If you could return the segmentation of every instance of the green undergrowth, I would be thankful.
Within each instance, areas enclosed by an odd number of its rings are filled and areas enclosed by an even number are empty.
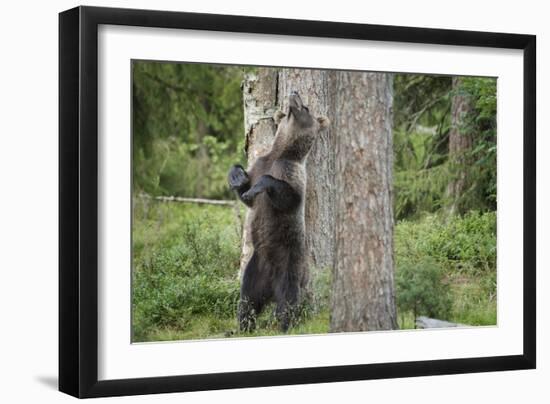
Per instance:
[[[401,319],[407,318],[407,313],[413,319],[415,314],[438,318],[453,322],[470,325],[496,325],[496,212],[483,213],[472,211],[461,217],[457,216],[449,218],[437,215],[429,215],[415,221],[402,221],[396,224],[394,237],[395,241],[397,300]],[[414,321],[401,320],[400,328],[414,328]]]
[[[240,333],[237,329],[236,314],[239,295],[239,273],[241,226],[244,215],[244,208],[176,203],[163,203],[136,197],[134,201],[133,227],[132,316],[133,341],[137,342],[280,335],[272,306],[266,308],[258,320],[256,330],[250,333]],[[496,323],[496,218],[494,213],[472,213],[447,220],[432,214],[414,221],[402,221],[396,224],[395,239],[396,278],[399,328],[414,328],[415,305],[417,315],[431,315],[444,320],[473,325],[491,325]],[[289,334],[323,334],[329,331],[331,277],[329,268],[311,270],[311,300],[302,311],[296,325],[289,330]]]

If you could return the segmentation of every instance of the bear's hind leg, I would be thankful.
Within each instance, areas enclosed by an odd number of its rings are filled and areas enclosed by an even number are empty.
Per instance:
[[[287,332],[290,325],[294,322],[298,300],[298,295],[299,291],[297,279],[293,279],[293,275],[288,276],[281,275],[277,282],[276,299],[277,306],[276,307],[276,314],[281,331]]]
[[[255,303],[251,302],[246,298],[241,297],[239,304],[238,311],[238,317],[239,327],[240,331],[245,332],[249,332],[254,330],[256,325],[256,320],[257,312],[255,308]]]
[[[265,303],[264,300],[265,291],[263,289],[263,282],[260,282],[258,263],[256,252],[253,254],[245,269],[242,280],[240,300],[238,310],[238,314],[239,330],[247,332],[255,330],[256,318],[261,312]]]

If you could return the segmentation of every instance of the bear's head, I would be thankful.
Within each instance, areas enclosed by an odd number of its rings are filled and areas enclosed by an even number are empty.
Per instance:
[[[319,132],[323,129],[329,126],[330,122],[328,118],[324,117],[315,117],[306,105],[304,105],[298,93],[294,91],[289,95],[288,104],[288,112],[277,111],[274,116],[274,120],[277,125],[277,130],[272,150],[278,154],[278,157],[290,160],[303,161],[307,156]]]

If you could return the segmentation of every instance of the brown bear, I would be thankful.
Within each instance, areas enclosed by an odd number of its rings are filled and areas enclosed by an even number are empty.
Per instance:
[[[245,269],[242,280],[238,316],[239,327],[243,331],[254,330],[256,317],[268,303],[274,301],[276,305],[276,314],[281,330],[287,332],[300,300],[300,292],[307,282],[304,207],[306,191],[306,158],[320,130],[330,125],[328,119],[324,117],[315,118],[303,103],[298,93],[292,92],[289,96],[289,106],[287,114],[279,110],[273,118],[278,127],[272,148],[267,154],[258,158],[248,172],[238,165],[232,167],[228,176],[229,185],[237,194],[243,203],[252,209],[251,226],[251,234],[253,253]]]

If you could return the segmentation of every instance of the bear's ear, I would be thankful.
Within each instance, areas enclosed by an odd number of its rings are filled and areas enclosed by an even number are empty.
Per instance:
[[[319,124],[321,129],[327,128],[330,124],[330,120],[326,117],[324,116],[320,116],[322,117],[317,117],[317,120]]]
[[[274,115],[273,117],[274,123],[278,125],[282,119],[286,116],[286,114],[280,110],[277,110]]]

